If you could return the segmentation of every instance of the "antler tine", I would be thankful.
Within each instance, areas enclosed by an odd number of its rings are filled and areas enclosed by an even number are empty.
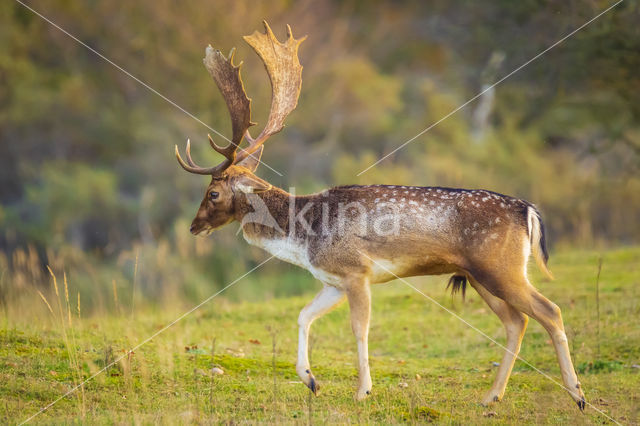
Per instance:
[[[236,152],[239,147],[233,143],[235,142],[231,142],[225,147],[221,147],[216,144],[208,133],[208,138],[210,145],[214,150],[222,155],[232,164],[234,163],[236,156]]]
[[[186,150],[186,159],[188,164],[193,167],[198,167],[193,160],[191,156],[190,147],[190,139],[187,139]]]
[[[245,136],[249,142],[249,146],[238,153],[235,162],[239,163],[257,151],[260,146],[272,135],[280,131],[284,126],[284,119],[296,108],[302,81],[302,69],[297,54],[299,46],[306,38],[294,39],[291,29],[287,24],[287,40],[283,43],[279,42],[266,21],[263,21],[265,33],[256,32],[243,38],[261,58],[269,76],[272,88],[272,97],[271,108],[267,123],[258,138],[252,139],[247,129]]]
[[[187,139],[186,150],[186,156],[187,160],[186,162],[181,158],[178,147],[179,146],[175,145],[175,154],[178,161],[181,166],[187,171],[195,174],[206,175],[215,175],[221,173],[233,163],[228,159],[222,163],[214,167],[208,168],[204,168],[199,166],[192,160],[190,150],[190,141],[191,140]]]

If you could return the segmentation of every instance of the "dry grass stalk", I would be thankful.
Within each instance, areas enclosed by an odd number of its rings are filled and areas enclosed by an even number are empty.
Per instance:
[[[68,322],[70,328],[72,327],[71,312],[70,306],[70,302],[68,288],[68,283],[67,279],[66,272],[63,272],[63,277],[65,293],[65,298],[67,310]]]
[[[70,366],[72,370],[72,374],[75,386],[80,386],[81,393],[77,394],[77,398],[81,411],[81,415],[84,419],[86,413],[85,408],[85,391],[82,382],[83,376],[78,355],[75,349],[77,346],[71,315],[70,302],[68,288],[67,272],[63,273],[63,278],[65,293],[65,300],[69,330],[67,330],[67,326],[64,319],[65,313],[63,308],[57,283],[57,278],[49,265],[46,266],[52,278],[60,315],[62,329],[63,339],[68,353]],[[53,315],[53,311],[43,295],[39,292],[41,296]],[[69,332],[71,335],[71,340],[69,337]]]
[[[116,312],[120,313],[118,298],[117,288],[115,279],[112,280],[112,285],[114,301]]]
[[[40,290],[37,290],[37,291],[41,298],[44,302],[48,308],[52,315],[54,315],[53,309],[51,307],[45,296],[44,296]]]
[[[139,250],[136,250],[135,262],[134,267],[134,273],[132,289],[131,300],[131,319],[133,319],[135,306],[134,304],[135,298],[135,294],[137,278],[138,267],[139,255]]]

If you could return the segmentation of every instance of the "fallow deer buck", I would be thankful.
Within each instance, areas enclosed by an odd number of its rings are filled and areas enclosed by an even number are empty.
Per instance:
[[[181,158],[176,145],[176,157],[181,166],[189,172],[212,177],[190,230],[194,234],[208,233],[233,221],[241,222],[244,239],[281,259],[308,269],[323,285],[323,289],[299,314],[299,345],[296,371],[302,381],[316,394],[319,387],[310,369],[308,357],[308,338],[311,323],[345,299],[349,301],[352,329],[357,341],[359,381],[356,399],[364,399],[372,389],[368,358],[368,336],[371,306],[370,285],[408,276],[450,274],[453,289],[464,289],[468,281],[503,322],[507,337],[506,350],[493,385],[483,401],[487,404],[501,399],[521,344],[529,316],[535,318],[548,332],[554,345],[566,389],[582,410],[585,405],[585,399],[572,364],[560,309],[535,289],[527,279],[527,263],[532,251],[541,270],[548,275],[544,228],[538,209],[529,202],[489,191],[431,187],[374,185],[336,187],[314,195],[294,196],[254,175],[267,138],[283,129],[285,117],[296,107],[301,85],[302,68],[297,57],[298,48],[304,38],[296,40],[287,26],[287,40],[280,44],[265,21],[265,34],[257,32],[244,38],[264,62],[272,87],[271,109],[265,129],[254,139],[250,135],[250,100],[245,93],[238,66],[233,64],[233,49],[228,58],[210,46],[206,50],[205,65],[225,99],[232,121],[232,141],[222,149],[209,137],[211,147],[226,158],[221,164],[210,168],[198,167],[191,158],[189,141],[186,148],[186,161]],[[249,142],[245,149],[238,148],[244,138]]]

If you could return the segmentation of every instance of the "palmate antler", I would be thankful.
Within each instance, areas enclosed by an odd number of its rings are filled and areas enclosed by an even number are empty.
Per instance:
[[[302,69],[297,56],[298,47],[307,37],[295,40],[292,35],[291,29],[287,24],[287,40],[283,43],[279,42],[267,23],[263,21],[265,28],[265,34],[257,32],[243,38],[262,59],[270,79],[272,90],[271,108],[266,126],[257,138],[253,139],[248,132],[249,127],[255,124],[251,120],[251,101],[246,95],[240,75],[240,65],[234,66],[233,62],[234,48],[226,59],[220,51],[207,46],[206,55],[203,61],[223,96],[230,114],[232,123],[232,139],[228,146],[220,147],[209,137],[211,147],[226,158],[220,165],[209,168],[204,168],[196,165],[190,155],[190,141],[187,141],[186,152],[186,163],[180,156],[177,144],[175,150],[177,160],[184,169],[192,173],[207,175],[220,175],[233,164],[258,163],[262,152],[264,142],[272,135],[280,131],[284,126],[284,121],[288,114],[296,108],[302,81]],[[238,150],[244,136],[250,144],[244,149]]]

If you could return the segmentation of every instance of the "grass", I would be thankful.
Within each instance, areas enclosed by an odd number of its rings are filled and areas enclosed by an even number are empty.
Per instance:
[[[312,368],[322,387],[319,397],[312,397],[295,375],[298,312],[313,296],[283,298],[254,303],[232,303],[221,295],[127,356],[128,350],[179,316],[185,310],[142,308],[132,315],[118,310],[82,317],[68,291],[60,291],[57,302],[49,297],[50,310],[37,294],[31,306],[6,312],[0,336],[0,423],[20,423],[74,386],[124,354],[123,359],[34,419],[38,423],[204,423],[271,422],[306,423],[337,422],[408,423],[433,421],[440,424],[493,423],[607,423],[607,419],[589,407],[582,414],[565,391],[521,362],[517,362],[503,401],[487,409],[477,403],[491,385],[496,369],[492,363],[502,359],[501,349],[399,281],[373,288],[373,310],[370,337],[370,359],[374,384],[372,397],[363,403],[353,401],[356,383],[356,347],[350,328],[346,303],[312,325]],[[623,424],[640,422],[640,248],[627,248],[602,252],[603,265],[599,281],[600,333],[597,322],[596,277],[600,252],[570,251],[554,254],[551,265],[557,281],[543,282],[537,274],[532,277],[538,288],[562,308],[574,360],[588,402]],[[464,302],[445,293],[445,277],[413,278],[410,282],[503,344],[505,340],[502,325],[472,289]],[[524,340],[521,356],[557,380],[562,380],[548,335],[535,321],[531,321]],[[211,375],[211,367],[222,368],[224,375]]]

